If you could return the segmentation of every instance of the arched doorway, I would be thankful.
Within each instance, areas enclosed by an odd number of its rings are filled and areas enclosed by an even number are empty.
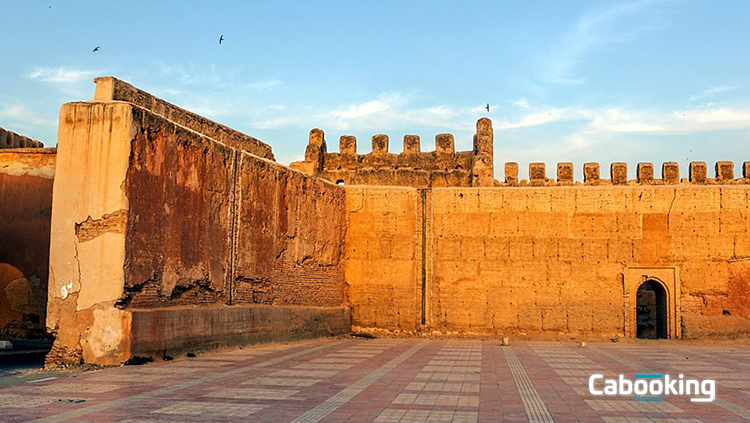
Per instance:
[[[644,282],[638,287],[636,297],[636,335],[638,338],[653,339],[664,339],[668,338],[667,314],[668,310],[667,297],[667,293],[663,285],[655,280],[649,279]]]

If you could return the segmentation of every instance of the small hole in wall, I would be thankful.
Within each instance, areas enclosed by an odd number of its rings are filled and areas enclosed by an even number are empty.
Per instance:
[[[722,313],[723,313],[723,315],[731,316],[731,315],[730,311],[729,311],[725,309],[724,309]]]
[[[336,184],[339,185],[345,185],[345,183],[343,179],[340,179],[336,181]]]

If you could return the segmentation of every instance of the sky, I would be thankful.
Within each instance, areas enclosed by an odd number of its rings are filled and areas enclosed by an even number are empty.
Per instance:
[[[470,150],[477,119],[486,116],[493,120],[495,137],[495,178],[503,179],[503,162],[516,161],[525,177],[530,162],[546,162],[548,177],[554,177],[556,162],[573,162],[580,181],[584,162],[599,161],[605,179],[611,162],[627,161],[632,179],[638,162],[678,161],[685,177],[689,161],[734,161],[738,177],[742,162],[750,159],[750,2],[743,0],[523,1],[452,2],[444,1],[225,1],[217,2],[132,0],[128,2],[0,0],[0,16],[4,16],[0,41],[0,126],[44,142],[48,146],[56,145],[58,113],[61,103],[93,99],[95,76],[115,76],[168,101],[260,139],[272,146],[277,161],[286,164],[303,158],[310,128],[324,129],[329,151],[338,151],[339,135],[357,135],[359,153],[369,152],[372,134],[389,134],[391,152],[401,153],[403,134],[420,134],[423,151],[433,151],[435,134],[450,132],[456,136],[456,150]]]

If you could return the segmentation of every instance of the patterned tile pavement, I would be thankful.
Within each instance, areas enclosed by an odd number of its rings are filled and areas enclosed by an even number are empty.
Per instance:
[[[585,349],[572,342],[516,342],[504,348],[496,341],[393,339],[330,339],[232,350],[168,362],[114,368],[16,384],[0,389],[0,422],[238,422],[370,422],[393,423],[438,422],[474,423],[479,422],[594,422],[617,423],[661,422],[666,423],[737,422],[750,420],[750,350],[740,345],[701,346],[675,342],[625,343],[592,343]],[[717,380],[717,395],[714,403],[696,403],[683,396],[666,396],[664,402],[635,402],[631,396],[599,397],[588,392],[588,377],[595,372],[613,378],[621,374],[630,379],[637,373],[656,373]]]

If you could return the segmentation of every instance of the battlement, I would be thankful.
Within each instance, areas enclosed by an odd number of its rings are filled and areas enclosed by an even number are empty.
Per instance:
[[[349,135],[342,135],[339,140],[339,153],[328,153],[323,130],[312,129],[304,161],[291,163],[291,167],[309,174],[321,177],[337,183],[373,185],[396,185],[417,187],[458,186],[494,186],[493,169],[493,143],[492,122],[486,118],[477,121],[477,131],[474,137],[474,148],[470,151],[455,152],[455,137],[448,133],[440,134],[435,137],[435,151],[422,152],[421,140],[418,135],[405,135],[403,139],[403,148],[401,153],[396,154],[389,151],[390,138],[384,134],[373,135],[371,139],[372,151],[366,154],[357,154],[357,138]]]
[[[679,164],[675,162],[663,162],[661,168],[661,179],[655,178],[654,165],[648,162],[638,163],[636,169],[637,178],[632,180],[628,180],[628,164],[621,162],[610,163],[609,174],[609,179],[601,179],[600,163],[594,162],[584,163],[583,168],[584,181],[580,182],[574,180],[574,164],[570,162],[558,163],[556,169],[556,178],[547,178],[547,171],[545,163],[529,163],[529,180],[518,180],[519,165],[515,162],[505,162],[505,179],[501,186],[569,186],[578,184],[591,185],[630,185],[634,184],[653,185],[666,185],[682,183],[701,184],[750,184],[750,161],[742,162],[741,177],[735,178],[734,162],[728,161],[721,161],[714,163],[715,177],[708,177],[707,163],[699,161],[692,161],[689,166],[689,178],[680,178]]]
[[[34,140],[22,135],[0,128],[0,149],[32,148],[43,148],[44,146],[42,142]]]

